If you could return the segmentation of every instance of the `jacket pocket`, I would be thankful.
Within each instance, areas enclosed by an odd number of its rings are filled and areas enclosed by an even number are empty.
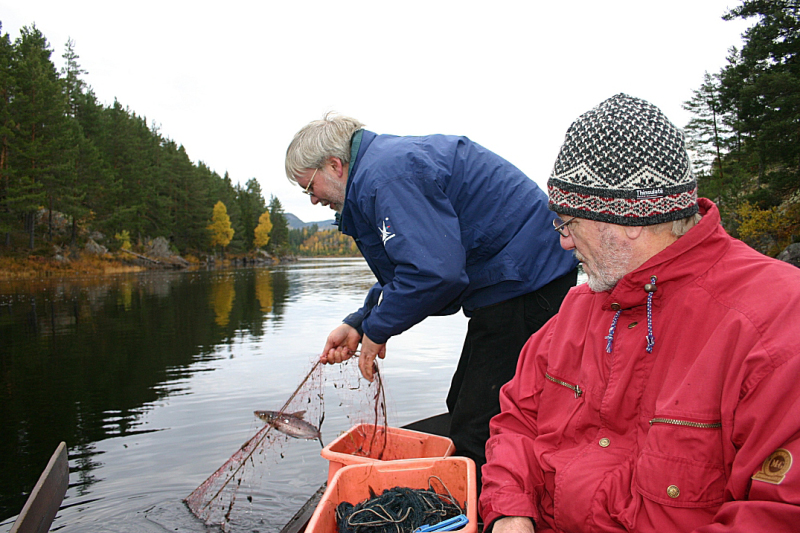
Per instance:
[[[584,392],[578,384],[574,384],[560,379],[551,375],[550,373],[546,373],[545,378],[551,382],[566,388],[570,390],[574,393],[576,399],[580,398]]]
[[[726,477],[722,457],[722,447],[719,421],[702,422],[673,418],[654,418],[645,445],[637,462],[635,480],[637,490],[643,497],[665,506],[687,508],[700,508],[720,505],[724,500]]]
[[[538,421],[539,437],[546,440],[552,438],[571,440],[576,439],[576,432],[583,427],[582,418],[585,412],[585,392],[576,379],[571,377],[566,377],[561,373],[548,368],[545,374],[545,379],[538,412]]]

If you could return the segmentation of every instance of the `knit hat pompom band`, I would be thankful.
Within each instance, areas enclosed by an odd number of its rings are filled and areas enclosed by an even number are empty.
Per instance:
[[[643,100],[620,94],[605,101],[580,117],[570,126],[548,182],[550,209],[558,213],[622,225],[635,226],[658,224],[690,216],[697,212],[697,187],[682,132],[671,123],[658,108]]]

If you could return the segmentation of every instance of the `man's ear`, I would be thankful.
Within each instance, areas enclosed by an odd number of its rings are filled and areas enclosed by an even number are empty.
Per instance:
[[[627,238],[631,240],[635,240],[640,237],[643,231],[644,226],[623,226],[625,233]]]
[[[331,156],[328,160],[328,164],[331,165],[333,173],[340,178],[344,175],[344,166],[340,158]]]

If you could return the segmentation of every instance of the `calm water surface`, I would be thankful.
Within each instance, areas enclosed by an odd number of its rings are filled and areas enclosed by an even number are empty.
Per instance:
[[[363,259],[308,260],[270,268],[218,271],[153,273],[115,277],[50,281],[0,282],[0,517],[0,531],[7,531],[59,441],[68,443],[71,483],[52,529],[63,532],[130,531],[207,531],[206,527],[189,513],[181,501],[262,426],[253,416],[254,409],[279,409],[310,369],[330,330],[358,306],[374,279]],[[466,329],[466,317],[459,315],[431,318],[389,342],[386,360],[382,363],[391,425],[398,426],[446,411],[445,398]],[[327,477],[327,464],[316,441],[290,441],[283,458],[269,468],[262,481],[270,509],[257,519],[258,531],[277,531]],[[336,402],[326,401],[326,416],[322,431],[326,444],[352,425],[336,408]]]

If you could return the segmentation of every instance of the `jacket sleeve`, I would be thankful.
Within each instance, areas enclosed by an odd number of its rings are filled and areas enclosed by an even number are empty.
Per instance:
[[[544,488],[544,476],[534,454],[534,441],[538,435],[537,416],[543,385],[547,348],[551,340],[556,316],[529,339],[521,352],[514,378],[501,388],[500,395],[501,413],[490,420],[490,436],[486,446],[487,463],[482,469],[482,491],[480,496],[479,511],[488,531],[497,519],[506,516],[522,516],[532,518],[535,523],[539,521],[538,503]]]
[[[726,495],[732,500],[722,504],[712,524],[699,528],[696,533],[721,533],[771,531],[796,531],[800,522],[800,388],[796,382],[800,372],[800,354],[796,354],[765,375],[755,371],[749,375],[761,378],[755,383],[746,382],[734,416],[733,441],[736,452],[726,486]],[[774,358],[773,354],[766,357]]]
[[[363,331],[373,342],[384,343],[390,337],[405,331],[425,318],[445,308],[463,292],[469,281],[466,272],[466,255],[461,242],[459,220],[448,198],[435,181],[430,179],[409,177],[401,179],[387,179],[376,182],[372,201],[361,207],[380,239],[375,239],[376,247],[381,247],[394,267],[393,277],[382,286],[383,297],[380,305],[375,306],[362,322]]]
[[[375,283],[368,292],[363,305],[360,309],[350,314],[343,319],[343,323],[347,324],[356,329],[359,334],[363,335],[362,322],[370,313],[373,308],[379,303],[382,290],[382,288],[379,283]]]

